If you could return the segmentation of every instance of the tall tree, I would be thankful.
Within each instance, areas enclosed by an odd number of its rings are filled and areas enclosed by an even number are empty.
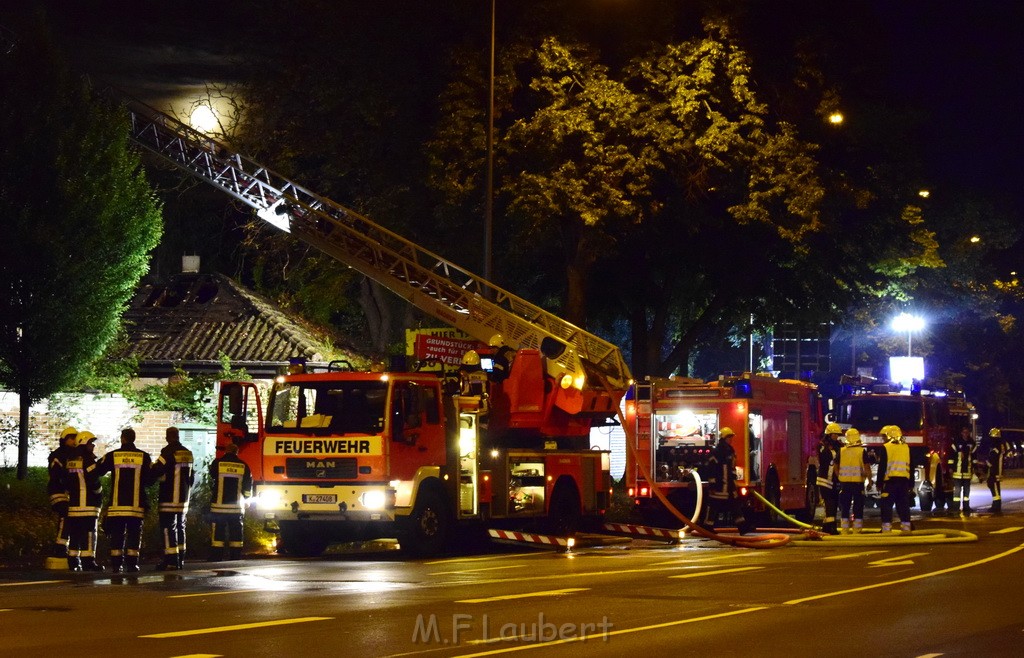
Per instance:
[[[0,133],[5,137],[0,153],[0,220],[5,238],[0,242],[0,382],[20,395],[20,417],[18,478],[24,478],[27,466],[29,406],[71,383],[117,334],[122,311],[148,266],[148,255],[161,237],[161,211],[128,142],[128,114],[98,99],[85,80],[71,73],[51,44],[41,18],[33,26],[24,28],[10,53],[0,56]]]
[[[520,228],[516,243],[537,262],[559,263],[563,315],[582,325],[589,310],[609,318],[626,313],[631,329],[634,368],[641,374],[662,374],[686,368],[692,348],[710,332],[756,310],[796,297],[794,288],[803,280],[791,273],[806,257],[807,239],[821,228],[819,206],[825,190],[818,178],[813,146],[800,140],[790,124],[773,120],[757,95],[746,56],[723,24],[709,22],[700,37],[655,48],[633,59],[617,74],[602,64],[594,48],[551,36],[517,52],[525,57],[515,69],[522,78],[506,85],[517,91],[506,95],[502,134],[498,144],[501,183],[497,193]],[[455,148],[443,140],[462,131],[442,125],[434,145],[448,181],[469,178],[445,153]],[[473,100],[449,94],[448,122],[464,121]],[[587,284],[600,278],[601,294],[589,294]],[[449,196],[460,187],[441,187]]]

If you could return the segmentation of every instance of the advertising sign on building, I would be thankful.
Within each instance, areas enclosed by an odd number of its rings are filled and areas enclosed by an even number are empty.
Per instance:
[[[486,347],[486,344],[473,339],[468,335],[458,330],[449,328],[434,328],[424,329],[406,330],[407,345],[406,354],[419,360],[435,360],[448,366],[458,366],[461,362],[463,356],[467,351]]]

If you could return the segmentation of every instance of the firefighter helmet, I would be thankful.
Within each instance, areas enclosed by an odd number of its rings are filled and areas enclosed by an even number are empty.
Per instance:
[[[889,439],[896,441],[901,439],[903,435],[901,429],[896,425],[888,425],[881,428],[881,433]]]
[[[91,432],[87,430],[82,430],[84,431],[78,432],[75,438],[75,446],[82,446],[86,445],[91,441],[95,441],[97,437]]]
[[[468,350],[463,356],[461,361],[462,365],[470,367],[475,367],[480,365],[480,357],[479,353],[475,350]]]
[[[734,436],[735,432],[731,428],[727,427],[723,427],[719,432],[720,439],[726,439]]]
[[[842,428],[838,423],[832,422],[827,425],[825,429],[824,434],[828,435],[831,434],[842,434]]]
[[[1001,432],[1000,428],[992,428],[989,432],[989,437],[994,438],[1001,438]]]
[[[851,427],[846,431],[845,436],[847,445],[853,446],[857,446],[861,445],[861,439],[860,432],[856,429]]]
[[[62,441],[70,437],[72,437],[78,433],[77,429],[71,426],[66,426],[61,432],[60,437]]]

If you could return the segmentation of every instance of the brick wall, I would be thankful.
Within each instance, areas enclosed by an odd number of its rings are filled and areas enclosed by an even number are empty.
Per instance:
[[[61,429],[69,424],[80,430],[89,430],[98,437],[96,453],[99,457],[110,449],[118,446],[121,428],[130,426],[136,430],[136,445],[155,457],[166,443],[165,432],[168,426],[181,426],[185,424],[180,413],[165,411],[138,412],[121,395],[101,394],[57,396],[30,407],[29,435],[29,466],[44,466],[49,452],[56,447]],[[16,429],[19,418],[19,397],[13,393],[0,391],[0,428],[11,427]],[[213,440],[213,432],[189,423],[188,444],[193,451],[209,455],[213,447],[204,445]],[[17,465],[16,434],[0,434],[0,467]]]

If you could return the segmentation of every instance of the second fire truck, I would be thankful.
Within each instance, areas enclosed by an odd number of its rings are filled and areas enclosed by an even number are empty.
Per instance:
[[[802,510],[809,516],[817,504],[813,455],[823,429],[822,400],[815,385],[802,381],[779,379],[766,375],[745,373],[708,382],[697,379],[658,379],[635,385],[633,399],[627,401],[627,420],[636,430],[635,450],[627,450],[626,487],[641,512],[654,521],[665,521],[665,513],[652,491],[656,487],[685,515],[693,515],[695,497],[693,471],[701,472],[723,427],[729,427],[737,434],[732,443],[737,459],[737,483],[741,500],[758,512],[766,508],[751,493],[755,490],[780,509]]]
[[[862,376],[844,376],[841,380],[845,393],[836,402],[834,416],[844,429],[852,426],[859,430],[864,444],[879,450],[886,440],[880,430],[887,425],[899,426],[910,449],[916,494],[926,477],[925,469],[932,451],[942,456],[963,427],[969,428],[972,437],[976,437],[977,414],[974,405],[967,400],[962,391],[952,391],[941,389],[923,389],[917,384],[909,391],[904,391],[897,385]],[[871,489],[868,496],[877,498],[878,492]],[[939,459],[940,468],[945,469],[944,459]]]

